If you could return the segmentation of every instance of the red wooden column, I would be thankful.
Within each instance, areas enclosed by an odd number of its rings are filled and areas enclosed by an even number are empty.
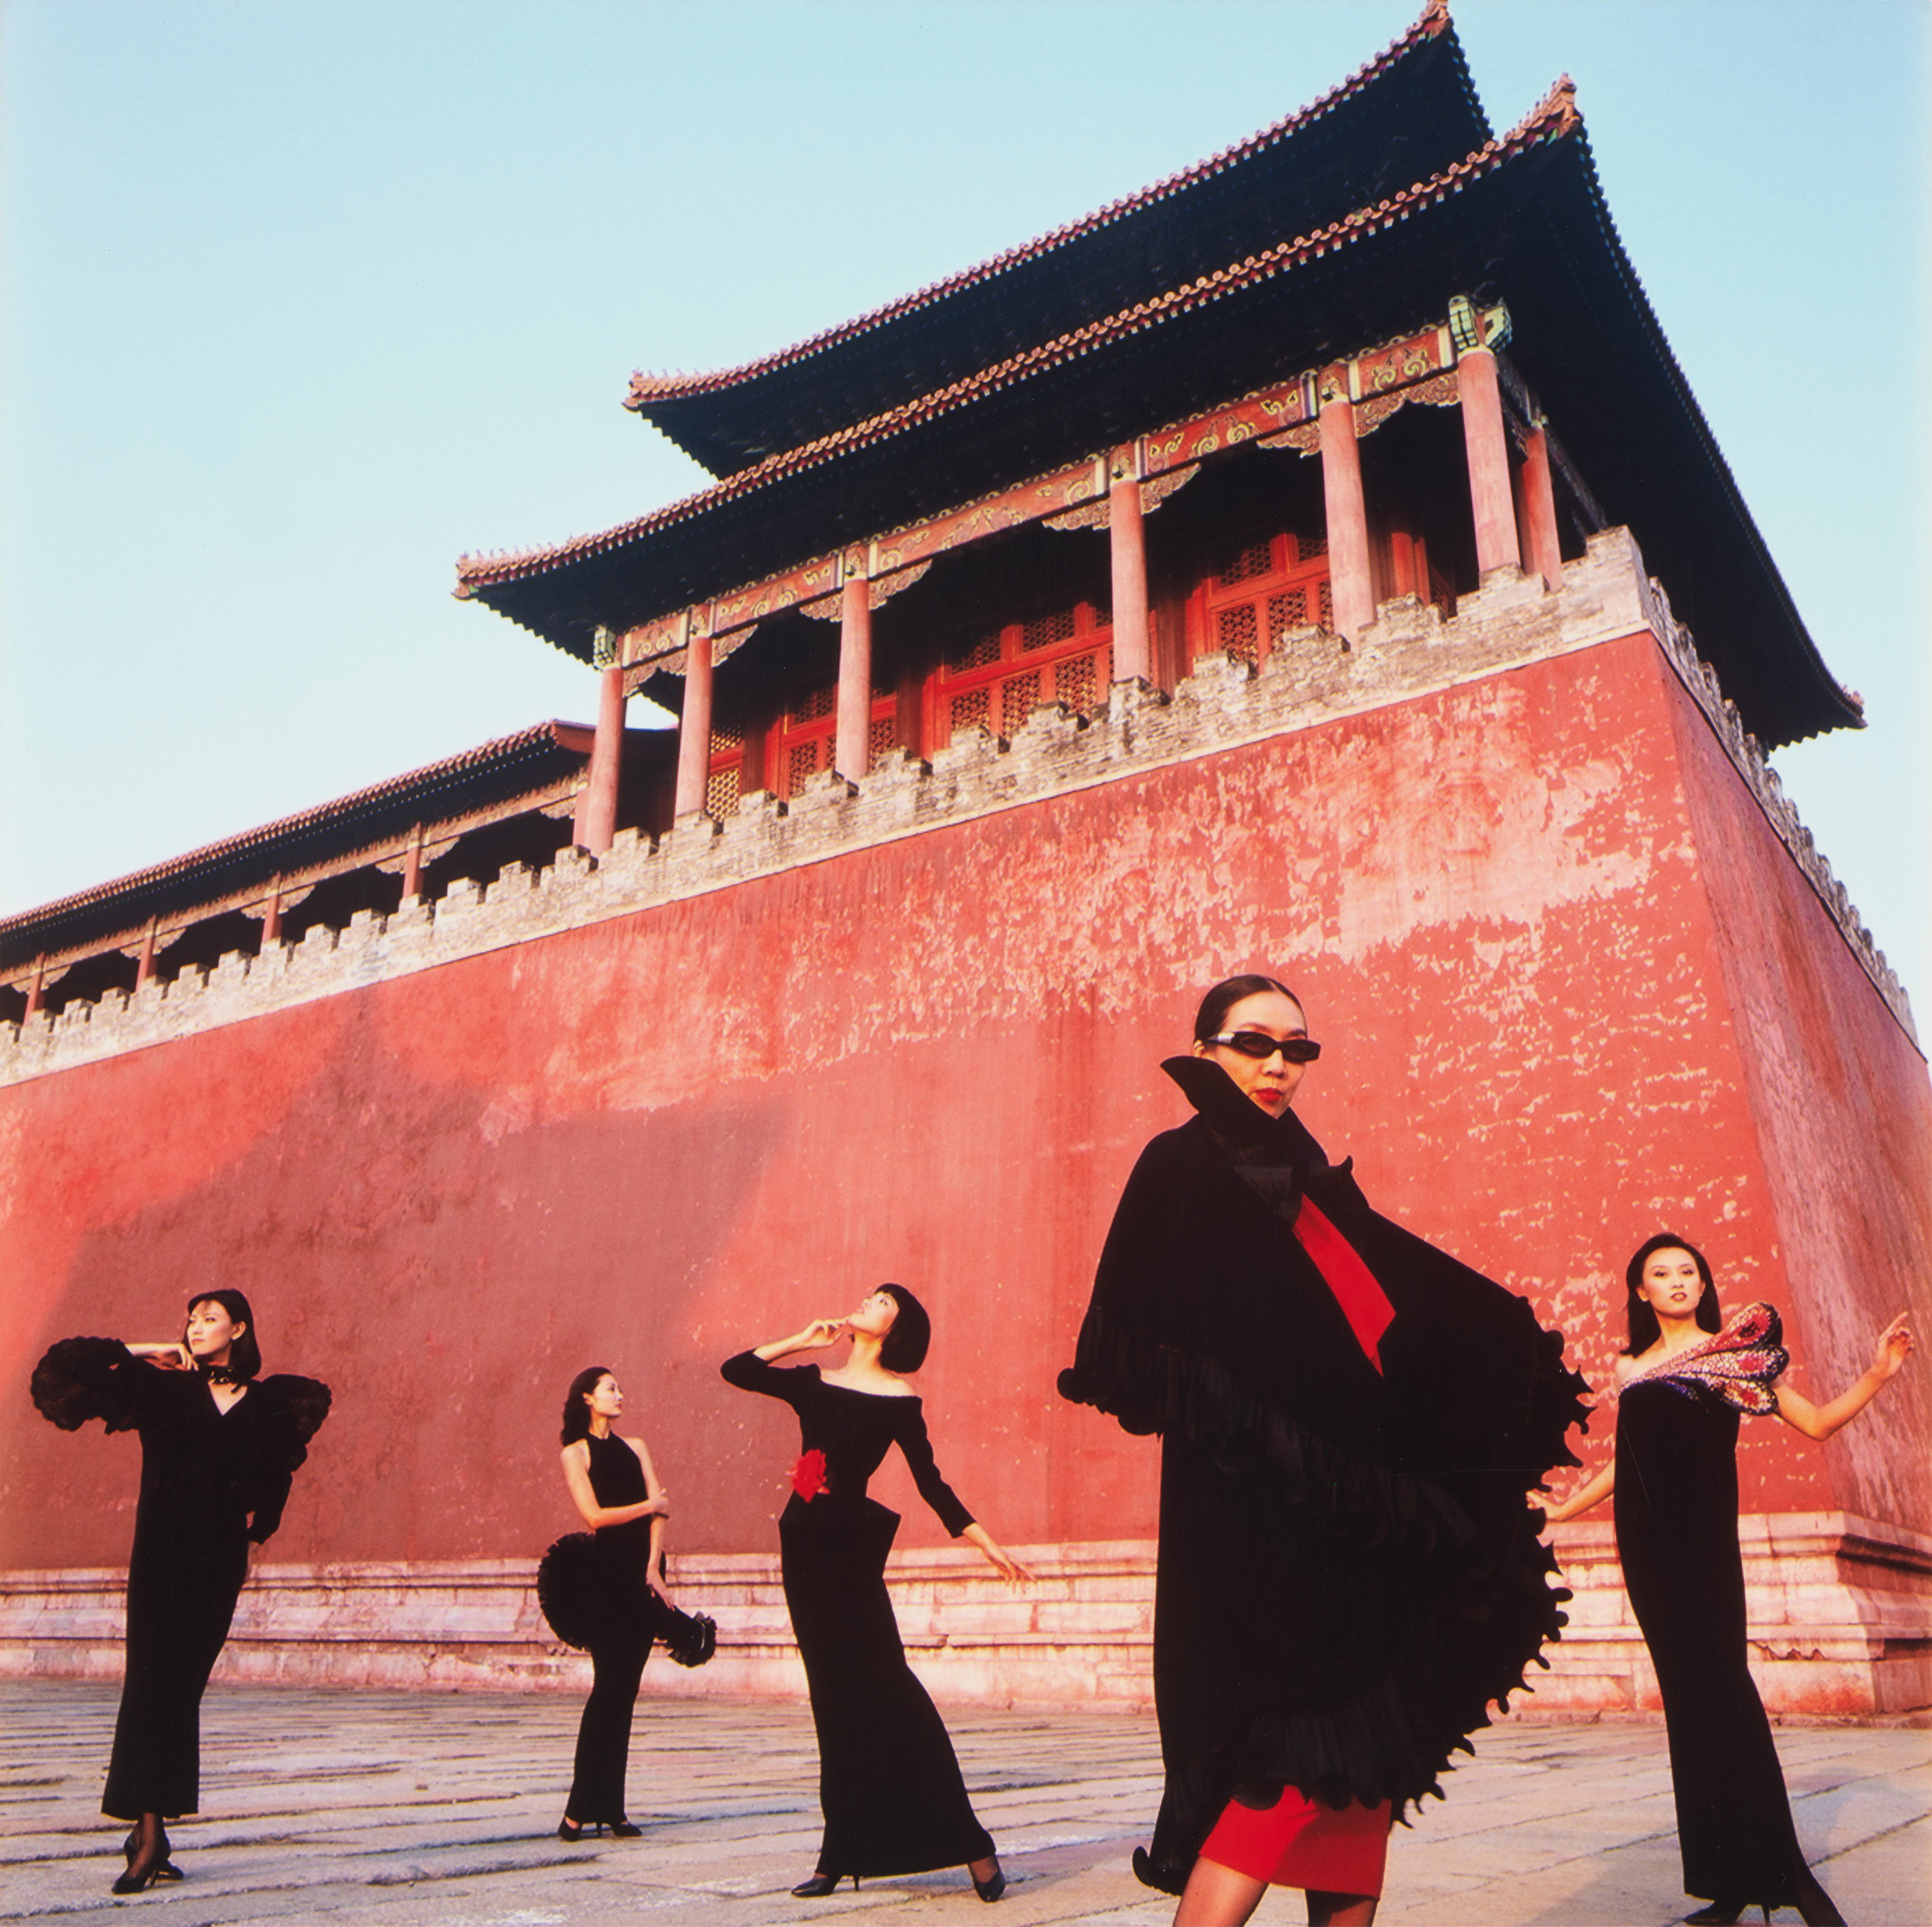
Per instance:
[[[684,700],[680,717],[674,803],[674,822],[702,811],[705,805],[710,756],[712,671],[712,645],[709,634],[692,634],[688,644]]]
[[[158,917],[151,917],[144,932],[137,961],[136,985],[136,989],[152,979],[154,975],[158,922]]]
[[[1375,614],[1366,508],[1352,406],[1345,386],[1323,403],[1318,418],[1333,611],[1337,632],[1351,642],[1358,640]]]
[[[422,858],[424,838],[424,826],[420,822],[414,825],[406,856],[403,883],[403,897],[404,902],[421,897]]]
[[[269,946],[280,942],[283,908],[281,880],[279,875],[276,879],[267,901],[260,940],[261,948],[265,951]]]
[[[1114,682],[1153,682],[1143,515],[1135,463],[1130,454],[1124,461],[1116,457],[1109,487],[1109,528],[1113,634],[1111,677]]]
[[[586,787],[579,805],[576,842],[595,855],[609,850],[614,838],[627,699],[624,685],[625,671],[620,664],[604,670],[601,673],[598,714]]]
[[[1460,400],[1469,475],[1479,578],[1499,567],[1521,568],[1505,429],[1495,355],[1487,347],[1465,350],[1457,362]]]
[[[1540,425],[1532,430],[1525,445],[1522,473],[1523,536],[1530,570],[1541,575],[1547,588],[1553,591],[1561,587],[1562,565],[1546,430]]]
[[[850,781],[862,779],[869,771],[872,694],[872,617],[869,580],[848,565],[842,587],[840,646],[833,766],[837,773]]]
[[[34,972],[28,990],[25,1014],[31,1016],[42,1009],[46,969],[46,958],[44,952],[37,957]]]

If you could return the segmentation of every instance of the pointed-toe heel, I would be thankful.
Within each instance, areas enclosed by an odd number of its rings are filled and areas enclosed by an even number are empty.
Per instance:
[[[560,1822],[556,1832],[558,1839],[569,1843],[574,1844],[580,1842],[584,1835],[584,1827],[566,1818]]]
[[[996,1862],[992,1875],[982,1882],[976,1874],[968,1869],[976,1893],[981,1902],[990,1904],[999,1901],[1006,1890],[1008,1882],[1004,1871]]]
[[[1683,1917],[1684,1927],[1734,1927],[1750,1902],[1720,1900]]]
[[[836,1890],[844,1875],[820,1873],[815,1875],[790,1890],[794,1897],[810,1899],[826,1897]],[[852,1877],[854,1891],[859,1890],[859,1878],[855,1873]]]
[[[626,1820],[610,1823],[610,1833],[614,1839],[632,1839],[641,1837],[643,1829]]]

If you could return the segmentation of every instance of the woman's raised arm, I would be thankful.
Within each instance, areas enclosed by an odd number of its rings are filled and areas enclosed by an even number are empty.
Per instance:
[[[1904,1365],[1915,1344],[1907,1323],[1909,1314],[1900,1313],[1883,1329],[1876,1343],[1873,1363],[1848,1389],[1821,1407],[1784,1385],[1777,1387],[1778,1415],[1805,1436],[1819,1442],[1828,1439],[1859,1413]]]

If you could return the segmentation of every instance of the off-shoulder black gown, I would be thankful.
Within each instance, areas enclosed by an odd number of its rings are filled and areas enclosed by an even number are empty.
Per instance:
[[[1744,1307],[1718,1336],[1625,1386],[1618,1397],[1613,1503],[1618,1545],[1627,1590],[1652,1656],[1664,1703],[1686,1893],[1699,1898],[1775,1906],[1797,1900],[1807,1875],[1770,1725],[1748,1669],[1745,1589],[1740,1549],[1736,1451],[1742,1409],[1774,1412],[1773,1382],[1785,1360],[1777,1313],[1762,1305]]]
[[[993,1857],[995,1843],[974,1815],[947,1732],[928,1696],[908,1665],[883,1574],[899,1516],[867,1496],[868,1481],[894,1443],[901,1448],[921,1495],[955,1537],[974,1521],[937,1470],[919,1398],[868,1394],[825,1383],[817,1366],[778,1368],[746,1351],[725,1363],[722,1375],[734,1386],[784,1400],[797,1412],[805,1454],[822,1454],[824,1488],[808,1500],[796,1489],[778,1518],[784,1593],[806,1669],[821,1760],[820,1795],[825,1825],[817,1870],[821,1875],[890,1875],[953,1866]]]
[[[31,1392],[41,1413],[65,1431],[99,1418],[108,1431],[136,1430],[142,1443],[142,1469],[128,1578],[124,1681],[102,1809],[107,1815],[130,1821],[149,1812],[170,1818],[196,1812],[198,1804],[200,1701],[226,1638],[248,1566],[249,1542],[264,1543],[278,1529],[296,1472],[331,1406],[329,1388],[313,1380],[283,1374],[254,1381],[224,1413],[200,1372],[164,1370],[135,1357],[117,1340],[80,1337],[56,1343],[34,1368]]]

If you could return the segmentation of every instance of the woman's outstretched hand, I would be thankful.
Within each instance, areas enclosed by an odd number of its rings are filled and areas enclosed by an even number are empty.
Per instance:
[[[1913,1349],[1915,1341],[1909,1326],[1910,1313],[1900,1312],[1884,1329],[1878,1338],[1871,1369],[1882,1380],[1888,1380],[1901,1369]]]
[[[1030,1572],[1006,1552],[982,1526],[974,1521],[964,1527],[962,1536],[974,1544],[1010,1584],[1030,1583],[1033,1577]]]

